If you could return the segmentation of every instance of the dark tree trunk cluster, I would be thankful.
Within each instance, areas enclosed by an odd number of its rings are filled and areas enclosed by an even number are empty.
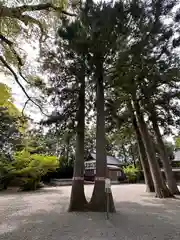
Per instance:
[[[143,141],[142,140],[141,134],[138,127],[136,118],[132,110],[132,119],[135,132],[137,140],[138,145],[138,149],[140,157],[140,159],[144,175],[145,182],[146,186],[146,191],[149,192],[153,192],[155,191],[153,182],[152,178],[148,161],[146,152]]]
[[[155,190],[156,197],[163,198],[169,197],[173,197],[173,194],[178,192],[176,188],[177,186],[175,182],[172,174],[172,170],[169,163],[168,157],[165,157],[165,148],[162,156],[162,150],[160,151],[161,155],[161,157],[166,174],[167,184],[168,182],[168,188],[166,185],[165,179],[163,178],[161,170],[158,162],[156,158],[156,154],[152,140],[146,123],[140,106],[138,101],[134,98],[132,102],[133,104],[133,108],[131,108],[135,113],[133,122],[136,133],[139,149],[141,158],[141,162],[144,172],[145,180],[147,185],[147,189],[151,191]],[[153,119],[153,125],[156,136],[160,147],[163,149],[164,144],[160,133],[159,128],[156,122]],[[149,161],[144,164],[144,162],[142,159],[143,158],[146,162],[145,158]],[[173,184],[173,190],[172,187],[172,182]],[[141,150],[140,147],[140,143],[141,145]],[[147,158],[146,157],[146,153],[147,154]],[[144,158],[142,157],[144,154]],[[152,184],[153,181],[153,186]],[[154,190],[153,188],[154,185]]]
[[[105,122],[104,99],[104,92],[103,69],[103,62],[100,61],[100,64],[97,65],[96,72],[97,85],[96,94],[97,122],[96,120],[96,174],[94,188],[93,193],[91,199],[89,203],[87,203],[84,193],[84,177],[83,179],[84,171],[84,135],[85,121],[84,123],[85,116],[84,112],[85,106],[85,78],[81,85],[81,89],[79,93],[79,107],[77,121],[78,119],[77,130],[77,136],[76,157],[74,169],[74,174],[69,211],[80,211],[84,210],[100,212],[105,212],[107,208],[107,195],[105,191],[105,178],[108,177],[107,174],[106,144],[105,133]],[[115,212],[115,207],[111,191],[109,194],[109,212]]]

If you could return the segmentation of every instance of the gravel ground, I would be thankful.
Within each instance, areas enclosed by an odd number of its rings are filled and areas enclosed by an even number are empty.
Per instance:
[[[144,184],[138,184],[134,185],[115,185],[112,187],[117,213],[110,216],[110,220],[106,220],[104,213],[67,213],[70,191],[70,187],[61,187],[45,188],[39,192],[31,193],[0,193],[0,240],[76,240],[134,240],[147,239],[168,240],[172,239],[176,240],[180,240],[180,199],[166,199],[164,200],[156,199],[151,195],[144,192],[145,188]],[[93,186],[87,185],[85,189],[88,199],[91,195]]]

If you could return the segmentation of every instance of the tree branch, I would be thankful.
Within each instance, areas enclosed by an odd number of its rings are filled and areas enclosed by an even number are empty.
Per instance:
[[[20,82],[17,75],[14,71],[9,65],[4,58],[0,55],[0,60],[7,69],[11,72],[14,77],[15,80],[22,90],[25,95],[29,101],[30,101],[39,108],[42,113],[46,116],[48,117],[48,115],[44,113],[41,106],[40,106],[33,100],[32,99],[28,94],[23,86]]]
[[[22,65],[23,67],[23,62],[20,56],[17,52],[13,47],[13,45],[14,43],[5,37],[0,33],[0,40],[1,40],[7,44],[15,56],[18,62],[18,68],[19,74],[23,79],[26,83],[30,84],[27,79],[23,76],[21,69]]]
[[[75,14],[67,12],[68,11],[63,10],[63,8],[61,7],[57,7],[55,6],[51,3],[44,3],[46,4],[30,5],[25,5],[18,7],[19,10],[23,12],[30,11],[35,11],[48,10],[52,9],[56,11],[58,11],[66,15],[71,16],[76,16]]]
[[[30,5],[24,5],[17,7],[12,7],[12,8],[4,6],[0,6],[0,17],[6,17],[13,18],[17,19],[21,21],[26,25],[31,22],[32,23],[36,24],[40,28],[41,34],[40,39],[40,43],[44,34],[45,36],[43,27],[40,21],[37,20],[37,19],[30,16],[26,14],[23,13],[27,12],[31,12],[44,10],[48,10],[52,9],[56,11],[58,11],[66,15],[72,16],[76,16],[75,14],[69,13],[64,10],[62,9],[64,8],[54,6],[52,3],[44,3],[46,4]],[[1,35],[1,37],[0,39],[7,43],[9,45],[13,43],[9,41]]]
[[[0,40],[4,42],[10,46],[14,45],[13,44],[13,42],[9,40],[4,36],[0,33]]]
[[[18,64],[18,70],[19,74],[23,79],[26,83],[30,84],[27,79],[23,76],[21,69],[21,68],[23,65],[23,63],[21,58],[17,52],[13,47],[13,44],[15,44],[6,38],[1,34],[0,35],[0,39],[7,44],[15,56],[17,60]]]
[[[43,37],[44,35],[45,37],[45,33],[42,25],[41,22],[34,18],[28,15],[20,15],[19,20],[22,20],[20,21],[24,22],[25,25],[28,25],[28,23],[33,23],[39,27],[41,34],[39,41],[41,42]]]
[[[76,16],[75,14],[67,12],[68,11],[63,10],[63,8],[54,6],[52,3],[43,3],[45,4],[29,5],[24,5],[17,7],[12,7],[12,8],[4,6],[0,6],[0,16],[3,17],[17,18],[18,19],[20,15],[25,12],[32,12],[37,11],[48,10],[52,9],[56,11],[58,11],[66,15],[71,16]]]
[[[15,44],[13,42],[8,39],[0,33],[0,40],[8,45],[11,50],[17,59],[19,67],[20,66],[24,65],[23,64],[22,60],[18,53],[16,51],[13,46]]]
[[[24,111],[26,107],[30,100],[31,99],[27,99],[23,107],[22,112],[23,117],[24,115]]]

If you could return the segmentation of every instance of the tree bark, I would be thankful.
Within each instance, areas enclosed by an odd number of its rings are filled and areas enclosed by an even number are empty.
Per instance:
[[[79,102],[78,100],[79,108],[77,114],[77,127],[76,148],[76,152],[74,166],[74,170],[72,186],[70,202],[69,209],[69,211],[84,211],[86,208],[87,201],[86,200],[84,192],[84,139],[85,119],[85,83],[84,74],[83,77],[80,89],[79,96]]]
[[[155,153],[154,151],[153,144],[150,137],[146,123],[145,123],[143,115],[140,108],[139,103],[135,100],[133,98],[133,102],[136,113],[136,118],[139,128],[142,138],[146,151],[151,172],[155,190],[156,196],[156,197],[160,198],[173,197],[172,193],[170,192],[165,183],[161,173],[160,168],[156,159]]]
[[[66,12],[62,7],[57,7],[55,6],[51,3],[41,3],[43,4],[39,4],[33,5],[34,4],[28,5],[24,5],[15,7],[11,7],[1,6],[0,11],[0,16],[3,17],[15,18],[21,20],[21,16],[26,12],[32,12],[46,10],[50,11],[52,9],[60,12],[67,15],[71,16],[75,16],[77,15]]]
[[[141,134],[139,130],[135,116],[133,112],[132,113],[132,120],[136,136],[138,145],[138,149],[140,158],[140,160],[142,167],[144,175],[145,182],[146,186],[146,191],[149,192],[153,192],[155,191],[153,182],[147,157],[144,145],[142,139]]]
[[[105,178],[107,175],[107,167],[106,150],[105,129],[105,121],[104,100],[104,96],[103,75],[103,65],[102,63],[98,65],[100,66],[96,66],[97,92],[96,102],[97,112],[96,134],[96,172],[95,183],[93,191],[92,197],[89,204],[89,210],[94,211],[101,212],[105,212],[107,207],[105,188]],[[114,213],[115,209],[112,194],[110,192],[109,210]]]
[[[156,136],[156,138],[158,145],[159,152],[160,154],[160,158],[162,162],[168,186],[172,194],[180,194],[179,190],[178,189],[176,181],[172,171],[172,167],[171,167],[167,151],[164,144],[159,128],[157,120],[157,116],[155,110],[151,109],[151,119],[153,126],[154,131]]]

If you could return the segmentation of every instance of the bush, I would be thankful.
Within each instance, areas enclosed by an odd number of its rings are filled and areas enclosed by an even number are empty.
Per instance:
[[[41,178],[49,172],[55,171],[59,164],[58,160],[57,160],[56,156],[49,156],[37,154],[30,154],[30,152],[23,150],[24,151],[16,152],[14,155],[13,162],[4,161],[0,161],[0,166],[1,170],[0,172],[1,180],[1,184],[3,189],[7,188],[11,181],[19,183],[22,190],[36,190],[40,185]]]
[[[24,150],[20,152],[17,152],[14,156],[14,160],[15,158],[14,164],[13,164],[16,170],[15,172],[15,176],[21,178],[23,183],[22,184],[21,189],[24,190],[36,190],[40,183],[41,179],[41,177],[45,175],[49,172],[55,171],[58,166],[58,161],[56,157],[57,156],[49,156],[37,154],[31,154]]]
[[[73,161],[71,157],[69,160],[63,156],[61,156],[59,160],[59,167],[57,171],[60,178],[72,178],[73,174]]]
[[[140,172],[139,168],[135,167],[132,163],[132,165],[127,166],[123,168],[123,170],[127,178],[129,183],[133,183],[137,182],[140,176]]]
[[[7,189],[7,188],[9,184],[13,178],[14,167],[11,164],[5,156],[1,155],[0,158],[0,190],[3,190]]]

